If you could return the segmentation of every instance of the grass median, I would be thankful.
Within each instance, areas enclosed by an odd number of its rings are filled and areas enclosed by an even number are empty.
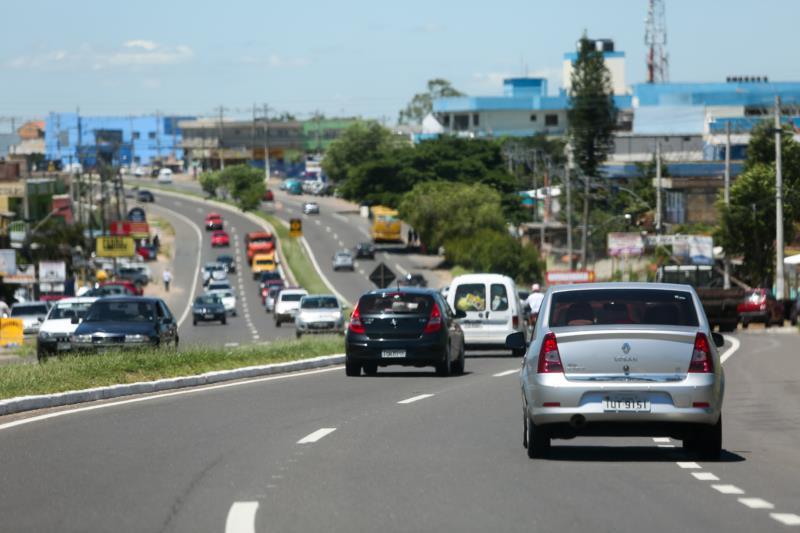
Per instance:
[[[276,341],[269,344],[240,346],[231,348],[199,346],[182,347],[177,353],[165,350],[115,351],[98,354],[73,355],[50,359],[42,364],[17,364],[0,367],[0,399],[31,395],[62,392],[104,386],[200,374],[211,371],[228,370],[250,366],[301,360],[323,355],[343,353],[344,345],[342,336],[326,335],[298,340]]]

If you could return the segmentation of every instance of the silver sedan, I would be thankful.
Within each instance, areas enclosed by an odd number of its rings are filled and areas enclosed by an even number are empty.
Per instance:
[[[341,250],[336,252],[332,259],[332,269],[336,271],[341,269],[344,270],[354,271],[355,267],[354,258],[352,253],[348,250]]]
[[[524,443],[531,458],[548,456],[552,438],[572,438],[576,436],[666,436],[682,440],[684,448],[706,459],[719,459],[722,444],[721,431],[724,376],[717,348],[725,342],[722,336],[711,331],[698,296],[691,286],[655,283],[603,283],[551,287],[545,295],[532,341],[524,358],[521,373],[524,432]],[[508,337],[507,346],[514,348],[524,347],[524,337],[516,332]]]

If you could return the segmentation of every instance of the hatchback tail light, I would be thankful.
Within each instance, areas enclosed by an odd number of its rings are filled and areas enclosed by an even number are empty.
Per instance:
[[[559,372],[563,373],[563,366],[561,361],[555,334],[550,332],[545,335],[542,343],[539,355],[537,373],[555,373]]]
[[[516,330],[519,326],[519,316],[515,315],[513,315],[512,320],[512,328]]]
[[[351,316],[349,325],[349,329],[352,333],[359,334],[365,334],[365,328],[361,319],[359,309],[357,304]]]
[[[440,311],[438,305],[434,302],[429,319],[424,329],[424,334],[428,334],[435,333],[441,330],[442,326],[442,319]]]
[[[708,339],[704,333],[698,332],[695,339],[689,370],[690,373],[709,373],[713,372],[713,362]]]

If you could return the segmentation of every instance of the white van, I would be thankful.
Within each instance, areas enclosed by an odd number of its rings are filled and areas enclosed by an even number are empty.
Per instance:
[[[515,332],[522,332],[527,335],[527,329],[524,323],[522,307],[515,282],[510,277],[497,274],[480,273],[458,276],[452,281],[447,294],[447,300],[452,309],[465,311],[467,316],[459,321],[464,333],[466,349],[491,350],[501,348],[505,349],[505,340],[508,335]],[[517,356],[524,356],[524,350],[511,352]]]
[[[159,170],[157,179],[157,183],[162,184],[171,184],[173,175],[172,170],[168,168],[163,168]]]

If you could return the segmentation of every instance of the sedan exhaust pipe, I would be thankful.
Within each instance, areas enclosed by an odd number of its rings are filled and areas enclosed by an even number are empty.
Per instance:
[[[569,423],[572,428],[577,429],[583,429],[586,425],[586,420],[584,416],[579,414],[575,414],[577,415],[572,416]]]

